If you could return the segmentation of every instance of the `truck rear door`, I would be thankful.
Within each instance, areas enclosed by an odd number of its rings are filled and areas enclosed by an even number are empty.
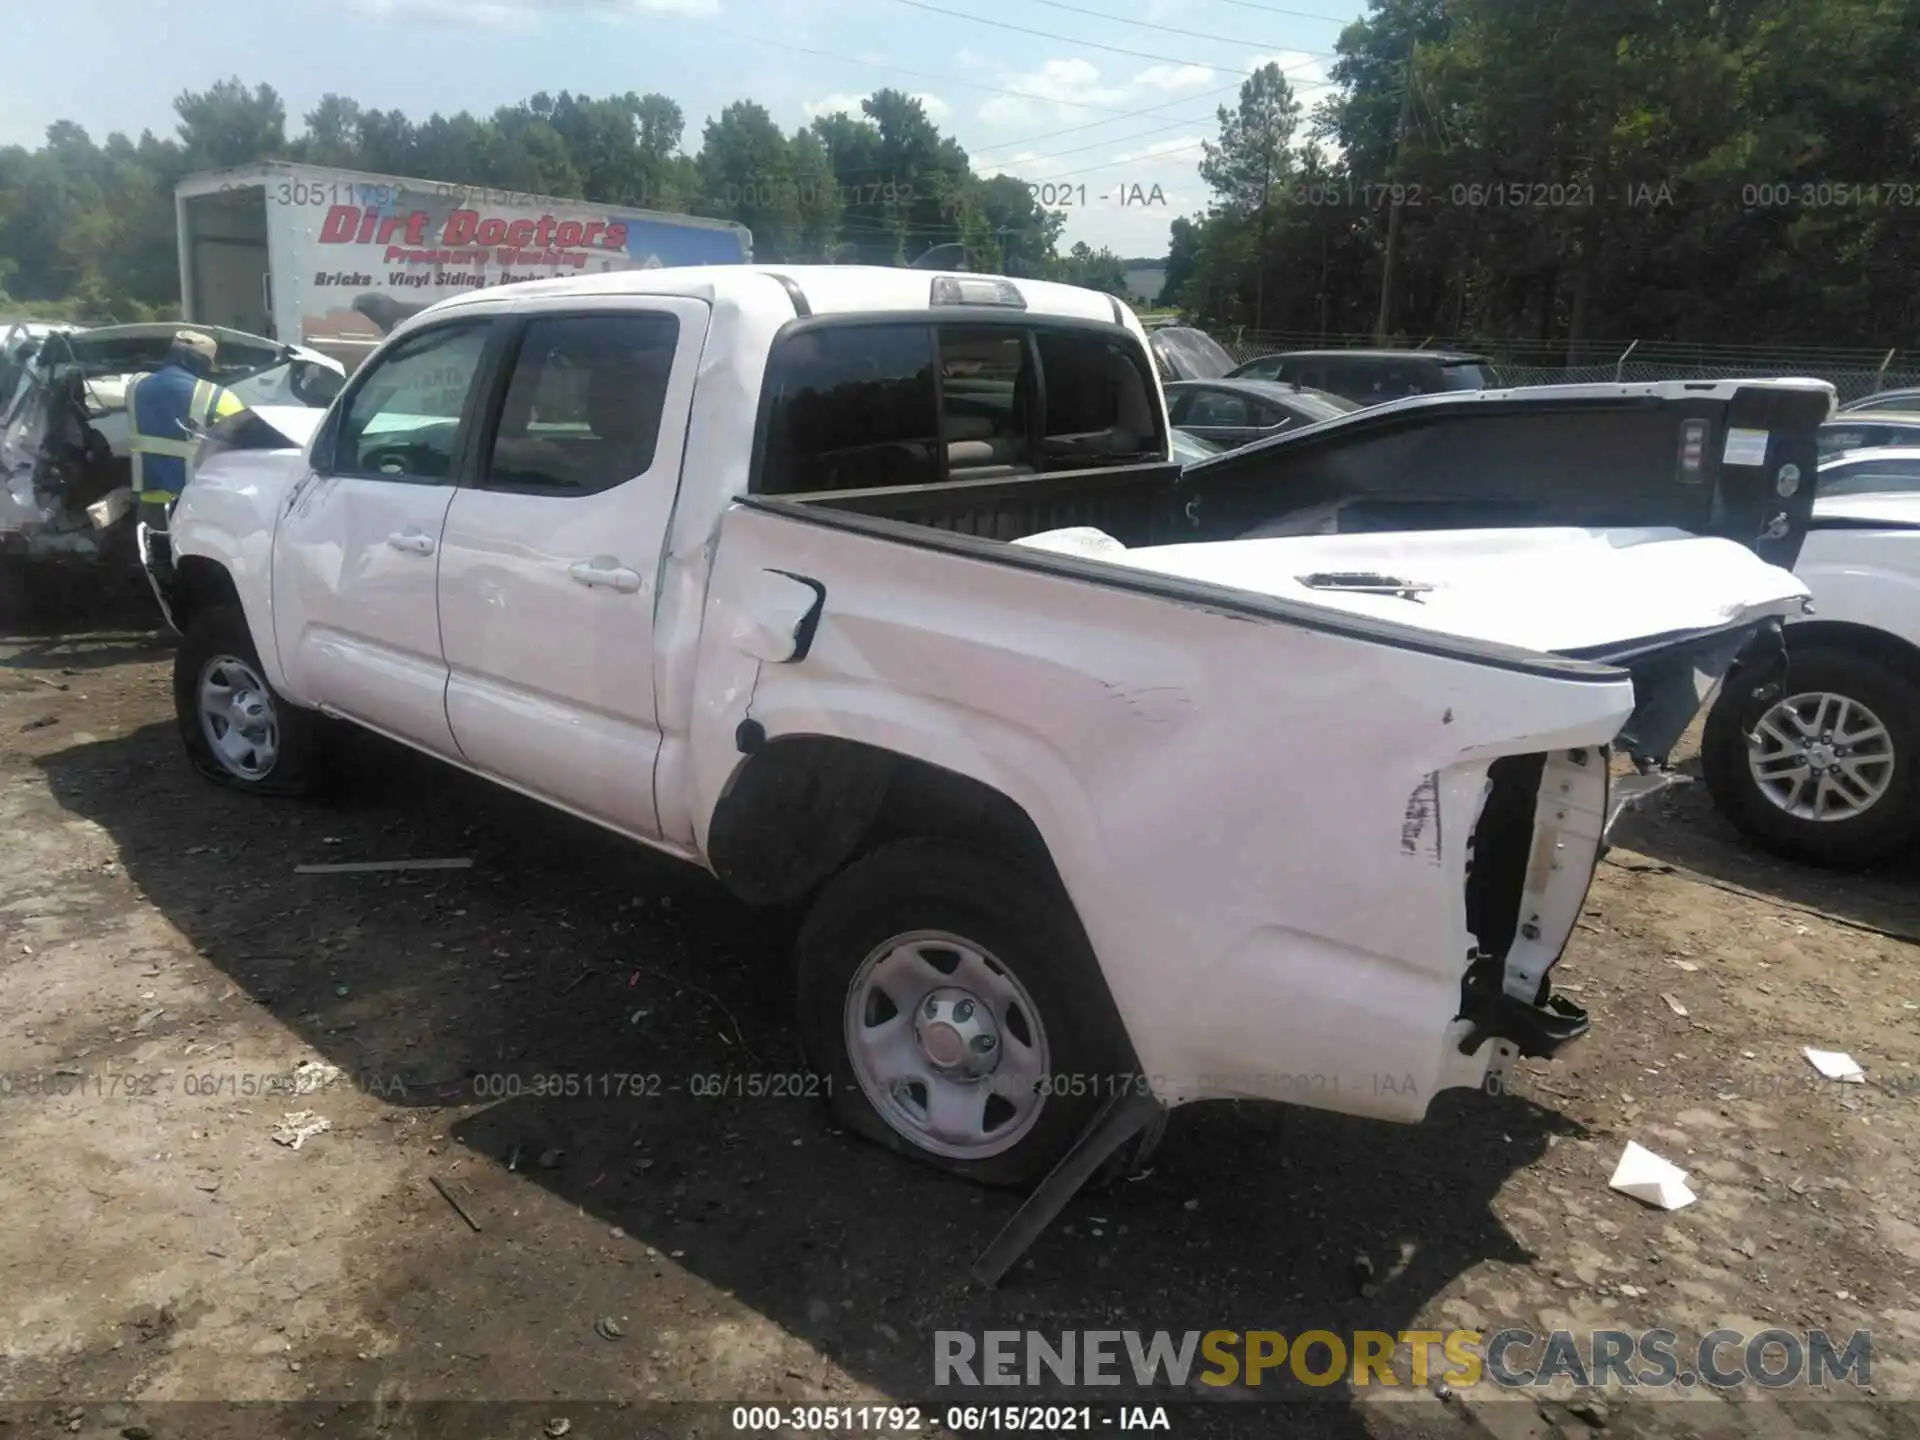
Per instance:
[[[577,813],[643,838],[659,833],[652,774],[660,747],[654,688],[654,619],[661,550],[675,497],[696,372],[711,313],[707,302],[664,295],[598,298],[590,311],[558,298],[521,307],[483,415],[471,482],[458,492],[447,516],[439,575],[439,618],[448,672],[446,712],[460,751],[473,766]]]

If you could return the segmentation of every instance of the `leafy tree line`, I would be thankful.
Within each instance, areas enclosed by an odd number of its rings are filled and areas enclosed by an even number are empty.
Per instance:
[[[177,313],[178,270],[172,187],[186,174],[273,158],[737,220],[752,229],[757,259],[902,264],[936,243],[964,243],[975,269],[1066,280],[1124,295],[1124,268],[1118,256],[1080,244],[1060,254],[1061,213],[1043,210],[1020,178],[974,175],[966,151],[932,122],[917,99],[884,88],[861,102],[861,114],[834,113],[787,133],[754,101],[736,101],[704,125],[697,148],[687,152],[683,111],[665,95],[629,93],[601,98],[540,94],[487,116],[435,114],[421,121],[329,93],[307,115],[302,133],[290,137],[284,104],[272,87],[231,80],[177,98],[178,137],[112,135],[99,145],[75,122],[51,124],[42,148],[0,148],[0,300],[6,308],[85,318],[144,319]]]
[[[1205,213],[1174,222],[1166,292],[1213,325],[1423,339],[1430,335],[1564,341],[1571,361],[1586,341],[1638,337],[1695,342],[1914,347],[1920,320],[1920,0],[1370,0],[1370,12],[1340,36],[1332,96],[1308,116],[1275,66],[1247,79],[1200,166],[1213,198]]]

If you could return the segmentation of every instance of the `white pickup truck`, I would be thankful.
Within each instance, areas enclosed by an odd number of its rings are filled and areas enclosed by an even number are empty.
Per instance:
[[[1043,282],[866,268],[720,267],[628,272],[494,289],[442,302],[401,325],[351,380],[302,451],[216,447],[198,463],[152,573],[182,639],[174,681],[182,736],[203,772],[246,791],[300,791],[322,766],[320,716],[343,718],[701,866],[749,903],[809,902],[794,971],[802,1044],[850,1129],[989,1183],[1029,1183],[1081,1145],[1118,1091],[1165,1106],[1218,1097],[1263,1098],[1415,1122],[1441,1089],[1481,1086],[1519,1054],[1548,1055],[1589,1023],[1548,981],[1581,909],[1610,815],[1610,746],[1655,765],[1737,649],[1802,606],[1805,588],[1750,544],[1796,547],[1807,504],[1778,473],[1811,468],[1832,392],[1804,383],[1583,387],[1402,402],[1301,432],[1289,444],[1418,460],[1423,435],[1465,437],[1473,474],[1581,488],[1583,456],[1615,469],[1637,528],[1487,528],[1238,539],[1280,510],[1253,448],[1180,471],[1140,323],[1108,296]],[[1553,476],[1512,462],[1540,444]]]

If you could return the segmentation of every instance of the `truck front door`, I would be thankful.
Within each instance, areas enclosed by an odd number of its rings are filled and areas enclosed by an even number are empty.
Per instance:
[[[711,312],[703,300],[640,296],[601,299],[588,314],[559,301],[522,310],[476,456],[473,482],[458,492],[447,518],[439,577],[440,625],[449,672],[445,708],[461,753],[479,770],[587,817],[639,837],[659,834],[652,780],[662,740],[655,708],[654,619],[661,552],[676,493],[695,375]]]
[[[457,756],[443,701],[447,674],[435,604],[441,532],[477,402],[476,383],[493,322],[478,320],[437,325],[406,337],[357,375],[315,451],[315,469],[293,492],[274,541],[274,625],[291,695],[437,753]]]

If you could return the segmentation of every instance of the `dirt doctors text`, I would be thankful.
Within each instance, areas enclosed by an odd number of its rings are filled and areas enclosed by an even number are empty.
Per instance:
[[[1514,1328],[1490,1332],[1468,1330],[1391,1332],[1311,1330],[1291,1336],[1280,1331],[1089,1331],[1046,1334],[1031,1331],[935,1332],[935,1386],[1038,1386],[1048,1382],[1081,1386],[1245,1386],[1330,1386],[1345,1380],[1355,1386],[1444,1385],[1463,1391],[1487,1382],[1504,1389],[1546,1386],[1563,1379],[1577,1386],[1732,1389],[1750,1383],[1769,1389],[1847,1381],[1860,1388],[1871,1384],[1871,1335],[1860,1331],[1839,1339],[1822,1330],[1715,1331],[1690,1344],[1669,1330],[1540,1333]],[[1393,1364],[1404,1349],[1410,1381]]]

